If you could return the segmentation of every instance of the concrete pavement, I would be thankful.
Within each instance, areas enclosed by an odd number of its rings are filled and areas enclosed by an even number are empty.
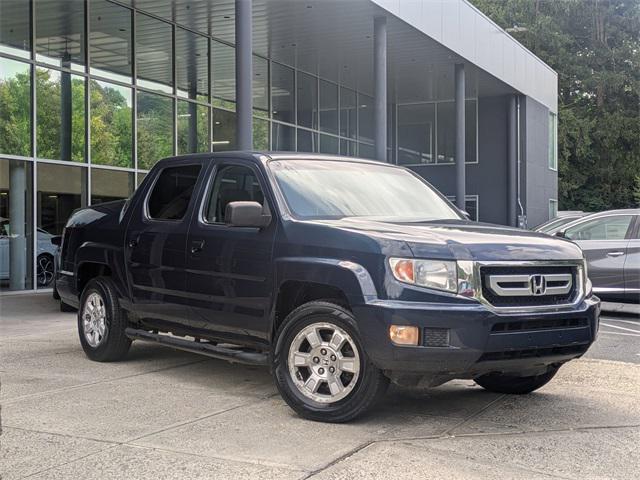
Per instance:
[[[329,425],[300,420],[279,398],[267,369],[240,366],[141,343],[135,343],[126,362],[98,364],[85,358],[78,342],[74,314],[61,314],[48,295],[0,297],[0,400],[2,404],[2,434],[0,438],[0,475],[3,480],[22,478],[54,479],[59,478],[195,479],[226,478],[342,479],[517,478],[637,478],[640,464],[640,365],[629,362],[605,360],[600,354],[567,364],[551,383],[533,395],[512,397],[487,393],[470,381],[456,381],[433,390],[391,390],[383,402],[367,417],[347,425]]]

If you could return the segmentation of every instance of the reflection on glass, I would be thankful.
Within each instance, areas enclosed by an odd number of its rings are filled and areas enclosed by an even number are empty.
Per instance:
[[[437,103],[437,148],[438,150],[437,163],[455,163],[455,102],[451,101]],[[465,147],[465,163],[471,163],[476,161],[477,129],[477,116],[476,112],[477,104],[476,100],[466,100],[465,105],[465,134],[466,138]]]
[[[212,110],[213,132],[212,151],[216,152],[234,150],[236,149],[236,113],[214,108]]]
[[[367,144],[363,143],[359,143],[358,146],[358,156],[362,158],[371,159],[376,159],[375,151],[375,147],[372,145]]]
[[[134,190],[134,174],[130,172],[93,168],[91,174],[91,202],[93,205],[109,201],[124,199],[128,198]]]
[[[209,57],[208,48],[209,42],[207,38],[189,31],[176,27],[176,63],[177,85],[177,93],[181,96],[206,102],[208,101],[208,71]]]
[[[358,139],[370,142],[373,141],[374,122],[373,107],[373,99],[366,95],[358,93]]]
[[[84,162],[85,146],[85,81],[84,77],[73,75],[69,73],[51,69],[36,68],[36,79],[37,119],[36,123],[37,145],[36,155],[41,158]]]
[[[80,167],[59,165],[55,164],[39,163],[37,178],[37,227],[53,235],[60,235],[71,213],[77,208],[86,205],[86,169]]]
[[[94,164],[109,165],[123,167],[132,167],[132,92],[129,88],[101,81],[92,80],[90,87],[91,117],[90,121],[91,139],[91,162]]]
[[[26,1],[0,0],[0,52],[7,53],[25,58],[30,58],[30,53],[31,38],[30,31],[30,2]]]
[[[354,157],[357,156],[357,142],[348,140],[342,139],[340,141],[340,153],[341,155]]]
[[[147,174],[147,173],[142,172],[138,172],[137,177],[137,187],[139,187],[142,183],[145,178],[146,178]]]
[[[338,137],[327,135],[320,135],[320,152],[330,154],[339,154],[339,141]]]
[[[84,2],[61,0],[49,0],[45,2],[34,2],[36,26],[36,60],[56,66],[82,71],[85,63],[84,40]]]
[[[137,140],[138,168],[150,169],[158,160],[173,155],[173,111],[171,98],[160,95],[139,91],[137,95]]]
[[[319,152],[318,138],[318,134],[314,132],[307,130],[301,129],[297,129],[297,152]]]
[[[132,17],[131,10],[104,0],[92,0],[90,8],[90,32],[89,36],[90,54],[90,70],[92,74],[103,76],[115,80],[130,82],[132,74]]]
[[[285,125],[273,122],[271,127],[272,129],[272,150],[277,151],[295,151],[295,128]]]
[[[295,123],[294,100],[294,70],[290,68],[280,64],[272,62],[271,67],[271,91],[272,115],[274,119],[290,123]]]
[[[173,92],[172,64],[173,60],[172,37],[172,29],[171,25],[151,17],[138,13],[136,19],[136,62],[138,85],[143,87],[169,93]]]
[[[209,124],[208,113],[209,107],[191,102],[178,100],[178,154],[182,154],[204,152],[208,152],[209,132]]]
[[[268,64],[267,60],[259,56],[253,55],[253,80],[252,85],[253,99],[254,115],[265,117],[268,117],[268,80],[269,76],[268,71]]]
[[[212,101],[213,105],[235,110],[235,48],[230,46],[213,40],[211,44],[212,68]]]
[[[398,164],[402,165],[425,164],[435,163],[435,137],[436,133],[435,114],[435,104],[431,103],[422,103],[424,104],[403,105],[399,105],[397,110],[398,134]]]
[[[357,110],[356,95],[355,91],[342,87],[340,89],[340,134],[341,136],[355,139],[357,135]]]
[[[320,80],[320,130],[331,133],[338,134],[338,87],[336,84],[322,80]]]
[[[297,73],[297,89],[298,93],[297,100],[297,123],[302,126],[317,129],[318,119],[317,120],[318,99],[317,78],[299,71]]]
[[[1,159],[0,164],[0,291],[7,290],[22,290],[32,288],[33,272],[32,252],[33,248],[32,231],[32,170],[31,163],[22,161]],[[55,249],[49,240],[51,235],[38,232],[38,255],[48,254],[52,260]],[[43,275],[43,281],[48,280]]]
[[[260,151],[269,151],[269,121],[259,118],[253,118],[253,149]]]
[[[15,155],[27,156],[31,155],[31,94],[30,90],[31,82],[30,68],[28,64],[0,57],[0,153]]]

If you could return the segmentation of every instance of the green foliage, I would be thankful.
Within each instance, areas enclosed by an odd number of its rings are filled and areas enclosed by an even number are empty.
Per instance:
[[[30,119],[31,109],[31,94],[30,90],[31,80],[28,66],[11,61],[6,62],[26,67],[12,76],[0,77],[0,153],[25,156],[29,156],[31,151],[31,123]],[[5,68],[4,63],[0,67]]]
[[[559,161],[559,193],[560,209],[580,209],[590,211],[629,207],[640,204],[638,172],[640,172],[640,0],[561,0],[553,1],[531,0],[472,0],[475,5],[504,28],[521,27],[511,34],[559,73],[559,126],[558,139]]]

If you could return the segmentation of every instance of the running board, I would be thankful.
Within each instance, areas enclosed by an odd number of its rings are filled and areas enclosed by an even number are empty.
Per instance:
[[[188,352],[199,354],[232,362],[253,365],[268,365],[268,354],[255,352],[251,352],[215,345],[209,343],[192,341],[168,335],[153,333],[145,330],[135,329],[130,327],[125,329],[125,334],[132,339],[153,342],[169,347]]]

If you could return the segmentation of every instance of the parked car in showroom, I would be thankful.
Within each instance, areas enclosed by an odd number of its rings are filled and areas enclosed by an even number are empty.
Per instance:
[[[56,284],[62,302],[78,308],[79,340],[88,358],[97,361],[122,360],[135,339],[237,362],[270,366],[283,399],[304,418],[340,423],[357,417],[383,395],[390,380],[402,385],[439,385],[456,378],[470,378],[489,391],[524,395],[548,383],[563,364],[584,354],[597,336],[600,300],[592,295],[581,250],[568,240],[518,229],[472,222],[421,177],[407,169],[374,161],[312,154],[227,152],[176,157],[158,161],[130,200],[110,202],[75,211],[64,229]]]
[[[36,259],[37,265],[37,287],[42,288],[51,286],[54,278],[54,258],[57,248],[51,241],[54,236],[39,227],[37,230],[37,255]],[[8,281],[10,276],[10,241],[11,231],[9,219],[0,217],[0,281]]]
[[[565,212],[558,212],[557,216],[533,228],[532,230],[538,232],[553,235],[564,226],[589,214],[581,211],[567,211]]]
[[[640,209],[625,209],[601,212],[589,215],[574,221],[559,230],[556,235],[574,241],[583,251],[587,260],[589,277],[593,284],[594,292],[603,299],[626,301],[640,303]]]

